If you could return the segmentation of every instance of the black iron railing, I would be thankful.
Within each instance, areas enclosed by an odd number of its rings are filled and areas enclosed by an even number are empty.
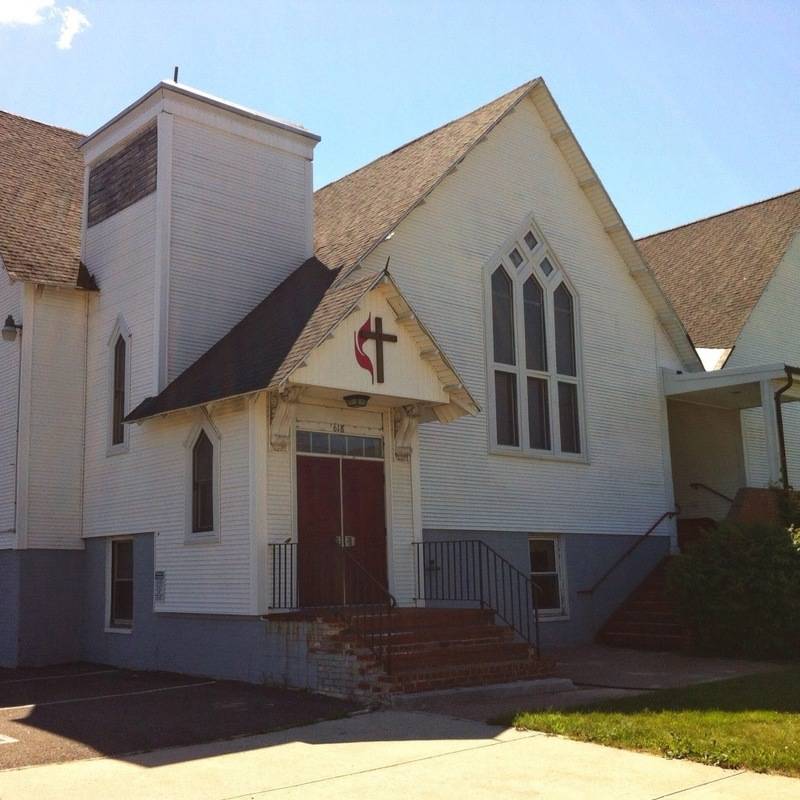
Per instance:
[[[697,490],[702,489],[730,503],[734,503],[734,499],[723,493],[704,483],[698,482],[693,482],[689,484],[692,489]]]
[[[295,541],[269,545],[272,574],[271,606],[273,610],[315,609],[338,618],[346,624],[346,629],[371,650],[387,671],[391,673],[392,610],[397,606],[396,600],[386,587],[342,544],[343,540],[334,539],[327,543],[317,543],[313,550],[303,551]]]
[[[538,608],[536,587],[531,578],[482,541],[469,539],[416,542],[416,575],[417,599],[430,603],[478,604],[482,608],[492,609],[496,615],[539,653]]]
[[[664,520],[678,516],[680,509],[676,506],[676,510],[664,512],[648,529],[648,530],[634,540],[630,547],[625,550],[612,564],[591,587],[578,590],[578,594],[583,595],[592,595],[620,566],[658,527]]]

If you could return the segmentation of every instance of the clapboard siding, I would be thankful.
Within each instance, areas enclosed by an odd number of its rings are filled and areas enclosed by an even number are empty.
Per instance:
[[[164,458],[163,448],[148,426],[132,426],[129,430],[129,452],[107,456],[110,425],[110,358],[109,339],[121,315],[130,332],[130,410],[154,392],[154,315],[155,193],[145,198],[86,231],[84,258],[90,271],[96,276],[100,292],[91,298],[88,330],[84,520],[84,536],[103,536],[116,533],[147,532],[157,527],[153,519],[159,508],[157,499],[149,497],[150,477]]]
[[[800,366],[800,339],[797,332],[800,328],[800,232],[792,242],[741,332],[725,368],[781,363]],[[742,411],[742,423],[747,465],[748,483],[754,486],[766,486],[770,482],[761,408]],[[800,404],[784,405],[784,426],[790,484],[800,485]]]
[[[392,581],[391,589],[398,602],[402,605],[411,605],[415,594],[415,556],[413,544],[415,538],[413,501],[412,460],[401,461],[394,458],[393,443],[389,441],[386,455],[389,487],[390,492],[389,503],[391,526],[389,532],[390,550],[389,554]]]
[[[666,424],[658,373],[659,363],[678,364],[658,324],[652,308],[641,293],[531,102],[525,99],[458,167],[366,262],[370,268],[381,269],[391,254],[391,271],[407,297],[452,360],[484,411],[476,418],[464,418],[448,426],[428,424],[421,429],[423,526],[441,528],[639,534],[671,505],[671,482],[665,470],[664,433]],[[531,212],[580,295],[582,348],[589,464],[579,464],[489,454],[482,270],[489,259]]]
[[[180,117],[175,118],[173,140],[168,332],[168,375],[170,380],[191,364],[308,257],[307,222],[310,213],[305,159]]]
[[[218,542],[186,544],[187,518],[186,504],[189,463],[185,444],[193,427],[202,419],[200,412],[182,414],[175,420],[168,419],[151,422],[152,435],[158,437],[162,461],[148,476],[145,483],[156,508],[152,511],[150,525],[144,529],[157,531],[154,569],[165,572],[166,582],[165,602],[156,606],[157,611],[226,614],[245,614],[254,612],[251,578],[249,423],[245,401],[231,401],[211,413],[211,421],[219,433],[221,483],[220,490],[220,534]]]
[[[186,544],[187,453],[185,443],[201,412],[184,413],[129,427],[129,451],[107,456],[108,433],[110,421],[109,338],[120,314],[130,330],[131,388],[130,409],[154,392],[155,194],[89,229],[86,248],[87,266],[96,274],[100,288],[90,315],[86,450],[85,537],[155,532],[155,567],[166,572],[166,601],[158,611],[245,614],[253,612],[250,570],[251,559],[250,536],[248,413],[242,400],[229,403],[211,414],[221,438],[221,527],[219,544]]]
[[[81,530],[82,459],[84,438],[84,410],[86,335],[88,292],[71,289],[46,288],[35,294],[33,354],[30,398],[31,416],[28,474],[28,546],[32,548],[82,549]]]
[[[0,549],[13,547],[16,541],[15,528],[15,491],[18,385],[21,348],[19,337],[14,343],[2,342],[0,348]],[[21,284],[11,282],[4,269],[0,269],[0,308],[4,319],[7,314],[12,314],[17,323],[22,322],[21,307]]]

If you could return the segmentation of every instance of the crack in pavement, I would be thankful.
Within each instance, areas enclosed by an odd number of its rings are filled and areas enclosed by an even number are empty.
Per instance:
[[[473,747],[468,747],[446,752],[363,769],[345,773],[336,774],[294,784],[289,784],[221,798],[219,800],[241,800],[279,791],[300,788],[312,785],[381,771],[403,766],[434,760],[453,755],[481,750],[547,735],[539,732],[534,733],[511,740],[503,741],[493,741]]]

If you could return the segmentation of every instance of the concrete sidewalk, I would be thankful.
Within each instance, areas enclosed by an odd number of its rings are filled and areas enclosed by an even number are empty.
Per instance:
[[[762,797],[778,800],[800,797],[800,780],[725,770],[559,739],[540,734],[493,728],[478,722],[425,713],[382,711],[266,735],[168,750],[117,759],[95,759],[0,772],[1,800],[97,800],[112,797],[116,800],[243,800],[247,798],[338,798],[371,797],[412,799],[525,797],[552,800],[654,800],[667,797],[691,800],[741,800]]]

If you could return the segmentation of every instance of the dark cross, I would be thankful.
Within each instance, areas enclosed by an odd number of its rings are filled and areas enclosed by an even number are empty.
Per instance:
[[[384,334],[382,326],[382,317],[375,317],[375,329],[364,334],[365,338],[375,340],[376,344],[376,377],[377,383],[384,383],[384,370],[383,347],[383,342],[397,342],[397,336],[392,334]]]

